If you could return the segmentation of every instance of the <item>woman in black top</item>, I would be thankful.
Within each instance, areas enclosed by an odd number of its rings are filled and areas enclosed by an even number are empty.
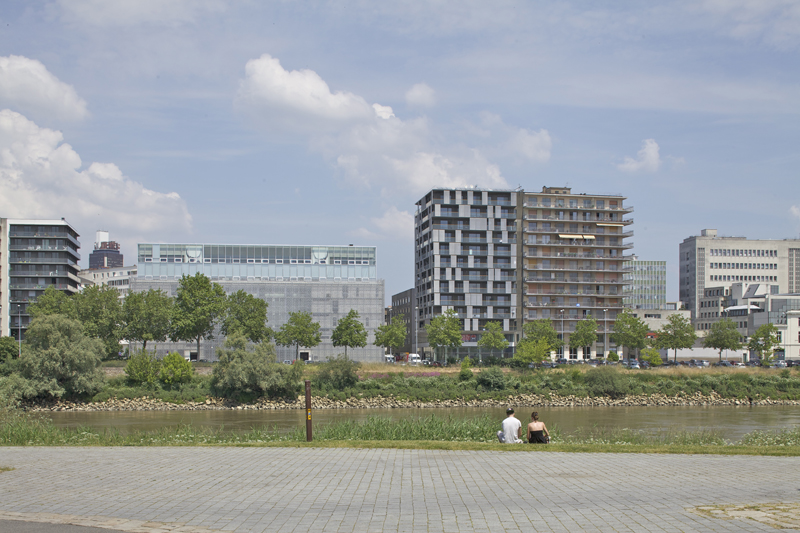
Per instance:
[[[528,425],[527,430],[527,438],[529,443],[549,443],[549,433],[544,423],[538,420],[538,412],[533,412],[531,416],[531,421]]]

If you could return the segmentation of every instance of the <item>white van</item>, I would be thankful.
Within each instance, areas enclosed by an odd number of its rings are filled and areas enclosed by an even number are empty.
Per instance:
[[[385,355],[385,362],[388,363],[392,364],[395,363],[395,359],[394,355]]]
[[[421,364],[421,358],[419,354],[409,354],[408,357],[408,363],[413,366],[417,366],[417,365]]]

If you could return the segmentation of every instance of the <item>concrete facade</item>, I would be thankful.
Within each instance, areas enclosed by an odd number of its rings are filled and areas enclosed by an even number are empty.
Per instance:
[[[131,280],[137,276],[137,269],[136,265],[113,268],[105,268],[81,270],[78,275],[84,287],[95,285],[102,286],[110,286],[118,291],[120,298],[124,298],[130,290]]]
[[[415,291],[413,288],[391,296],[392,305],[389,309],[389,315],[387,323],[396,317],[402,316],[402,319],[406,326],[406,337],[404,345],[395,349],[396,351],[410,353],[415,353],[416,348],[415,337],[415,333],[418,326],[416,323],[417,310],[415,307]]]

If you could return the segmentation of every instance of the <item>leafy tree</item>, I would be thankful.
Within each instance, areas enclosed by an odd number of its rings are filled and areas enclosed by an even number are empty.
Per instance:
[[[660,348],[671,349],[675,350],[675,361],[677,361],[677,351],[680,349],[691,349],[697,339],[697,335],[690,321],[678,314],[673,314],[668,317],[667,323],[657,332],[656,346]]]
[[[607,360],[611,362],[615,362],[619,361],[619,356],[617,352],[609,352],[608,357],[607,355]]]
[[[574,348],[592,346],[597,340],[597,330],[598,326],[596,321],[592,318],[585,318],[577,323],[575,330],[569,337],[569,342],[570,348]],[[584,354],[585,359],[586,354]]]
[[[762,365],[767,365],[771,364],[775,349],[780,348],[780,343],[778,339],[778,331],[774,324],[768,323],[760,326],[750,338],[748,345],[748,349],[757,353]]]
[[[563,339],[559,339],[559,335],[554,327],[550,319],[538,319],[524,324],[523,329],[523,334],[524,338],[533,340],[544,339],[552,349],[550,350],[556,350],[564,345]]]
[[[360,364],[340,355],[336,359],[330,358],[318,373],[315,380],[320,384],[322,388],[328,388],[342,391],[346,389],[355,386],[359,380],[357,372]]]
[[[26,339],[20,363],[21,374],[31,385],[25,396],[48,395],[54,397],[70,395],[94,394],[103,387],[104,376],[100,366],[104,348],[101,341],[88,337],[84,332],[80,322],[60,315],[51,315],[38,317],[32,321],[26,333]]]
[[[201,339],[213,339],[213,333],[216,322],[224,312],[226,307],[226,298],[224,290],[219,284],[213,283],[203,273],[197,273],[193,276],[183,275],[179,283],[172,316],[172,330],[170,336],[173,341],[196,341],[197,353],[199,358]]]
[[[389,350],[390,354],[393,348],[397,348],[404,345],[406,337],[406,327],[404,321],[404,315],[398,315],[393,318],[390,324],[383,324],[376,328],[375,333],[375,339],[373,344],[377,346],[381,346]]]
[[[546,359],[549,359],[552,349],[548,342],[543,338],[534,339],[530,338],[523,338],[518,344],[515,351],[514,360],[518,361],[522,367],[531,363],[540,364]]]
[[[707,348],[713,348],[719,350],[719,360],[722,361],[722,350],[738,350],[742,348],[741,337],[734,322],[729,318],[724,318],[714,323],[713,323],[709,332],[703,341],[703,346]]]
[[[510,344],[505,337],[501,322],[493,321],[487,323],[484,331],[477,343],[478,346],[484,348],[503,350]]]
[[[0,364],[17,358],[19,354],[19,345],[17,340],[12,337],[7,336],[5,337],[0,337]]]
[[[268,343],[260,343],[249,347],[246,337],[240,333],[235,333],[226,339],[225,347],[217,350],[219,360],[214,366],[212,377],[212,387],[217,393],[230,398],[239,398],[243,396],[266,396],[276,398],[296,398],[300,388],[300,379],[302,375],[302,368],[299,364],[290,366],[275,363],[276,355],[274,344]]]
[[[46,289],[36,300],[26,308],[32,319],[43,316],[54,315],[61,315],[73,319],[78,318],[74,300],[66,293],[51,286]]]
[[[351,309],[347,315],[339,321],[332,333],[332,344],[337,347],[345,346],[345,359],[347,356],[347,348],[365,347],[367,343],[367,332],[364,326],[359,320],[359,313]]]
[[[123,326],[122,305],[117,290],[109,286],[95,286],[84,288],[83,292],[72,295],[78,319],[82,324],[86,335],[92,337],[100,339],[105,345],[105,352],[107,356],[115,356],[120,352],[119,343],[123,335]]]
[[[611,339],[617,346],[627,347],[629,350],[634,349],[643,349],[646,345],[646,340],[649,329],[645,323],[637,317],[634,317],[627,309],[617,315],[613,328]]]
[[[165,291],[151,289],[145,292],[128,293],[123,303],[124,336],[128,341],[142,342],[142,349],[146,350],[147,341],[164,342],[169,335],[172,327],[171,322],[174,300]]]
[[[143,349],[132,354],[129,358],[124,369],[126,376],[131,383],[153,385],[158,378],[162,362],[156,357],[156,353],[147,351]]]
[[[186,360],[183,356],[176,352],[172,352],[163,358],[160,370],[158,376],[160,380],[167,385],[172,385],[178,383],[188,383],[194,374],[194,369],[190,361]]]
[[[248,293],[243,290],[239,290],[228,296],[225,314],[222,320],[221,331],[226,337],[235,332],[243,333],[254,344],[271,339],[272,333],[267,324],[267,302]]]
[[[301,346],[311,348],[319,345],[321,341],[320,326],[319,322],[313,322],[311,313],[302,311],[289,313],[289,320],[281,326],[275,337],[278,345],[289,347],[290,346],[296,346],[296,355],[295,360],[299,359],[299,349]]]
[[[641,360],[646,361],[652,366],[660,366],[663,362],[660,353],[657,349],[653,348],[644,348],[641,353]]]
[[[450,309],[443,314],[435,317],[425,326],[430,346],[434,348],[434,355],[439,347],[460,347],[462,342],[461,322],[454,310]]]
[[[470,369],[472,366],[472,362],[469,356],[467,354],[461,362],[461,366],[460,364],[461,369]]]

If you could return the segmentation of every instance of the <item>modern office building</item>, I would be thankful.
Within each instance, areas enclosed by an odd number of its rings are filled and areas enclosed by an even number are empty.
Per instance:
[[[698,326],[702,318],[701,313],[710,312],[701,309],[700,304],[706,294],[706,287],[729,291],[734,282],[759,283],[778,286],[778,292],[800,293],[800,240],[754,240],[743,237],[731,237],[719,236],[716,229],[704,229],[699,236],[688,237],[679,245],[679,297],[691,312],[696,329],[703,329]]]
[[[525,321],[547,318],[552,319],[564,341],[569,359],[588,358],[607,354],[610,349],[609,336],[618,313],[623,310],[623,289],[627,283],[623,276],[628,270],[624,263],[633,257],[625,254],[634,244],[624,241],[634,234],[628,227],[634,220],[624,216],[633,211],[633,207],[624,205],[625,196],[617,195],[600,195],[585,193],[574,193],[568,187],[544,187],[540,193],[524,193],[524,225],[521,232],[523,237]],[[598,323],[598,340],[594,346],[582,347],[569,346],[569,337],[579,320],[593,317]]]
[[[634,254],[632,259],[623,263],[627,270],[622,276],[626,283],[623,299],[623,303],[626,308],[640,310],[662,310],[667,308],[667,284],[666,261],[653,261],[641,260]]]
[[[344,352],[343,348],[332,346],[331,334],[338,321],[352,309],[357,311],[369,334],[367,348],[348,349],[348,357],[361,361],[383,361],[383,349],[372,345],[375,328],[384,322],[384,281],[377,278],[377,252],[375,247],[353,246],[217,245],[213,244],[138,244],[137,273],[131,284],[132,292],[161,289],[175,296],[181,276],[202,273],[231,293],[241,289],[268,302],[268,323],[275,331],[288,320],[290,312],[308,311],[321,326],[322,343],[318,347],[300,349],[310,360],[323,361]],[[202,360],[216,360],[216,349],[225,342],[218,334],[215,339],[201,342],[201,354],[192,354],[197,349],[193,343],[167,343],[158,346],[158,351],[178,350]],[[295,348],[278,347],[278,360],[295,359]]]
[[[120,298],[124,298],[128,294],[130,287],[131,279],[136,277],[137,273],[137,269],[136,265],[118,267],[82,270],[78,273],[82,286],[86,287],[95,285],[112,287],[118,291]]]
[[[396,317],[401,317],[406,326],[406,338],[403,346],[395,348],[395,352],[406,353],[415,353],[416,348],[415,333],[416,315],[414,290],[413,288],[391,296],[392,305],[389,309],[389,315],[387,323]]]
[[[521,195],[519,191],[481,189],[477,188],[449,189],[442,188],[432,190],[417,202],[415,217],[415,279],[418,338],[420,346],[430,352],[424,327],[436,316],[450,309],[455,311],[463,323],[462,346],[458,355],[474,355],[478,353],[477,342],[487,323],[493,321],[500,322],[512,347],[518,339],[519,324],[517,320],[519,309],[517,259],[517,219]]]
[[[625,197],[618,195],[597,195],[573,193],[569,187],[544,187],[542,191],[471,189],[433,189],[418,202],[415,218],[415,269],[420,328],[448,309],[454,309],[463,321],[463,346],[460,356],[477,351],[476,343],[488,321],[500,321],[512,348],[519,339],[525,322],[544,318],[552,320],[558,332],[567,342],[578,321],[589,316],[598,321],[599,345],[569,348],[569,358],[588,357],[608,351],[605,332],[611,330],[617,313],[623,309],[624,261],[632,259],[624,252],[633,246],[624,240],[633,234],[625,228],[634,222],[623,217],[633,209],[623,204]],[[427,339],[420,334],[420,346],[427,346]]]
[[[96,238],[94,244],[94,249],[89,256],[89,269],[114,268],[119,268],[123,267],[124,261],[123,255],[120,251],[120,246],[117,242],[109,240],[109,232],[100,230],[96,232]]]
[[[27,306],[51,286],[70,294],[79,291],[78,267],[80,242],[76,230],[65,220],[34,220],[0,218],[0,335],[24,339],[24,332],[30,321]]]

